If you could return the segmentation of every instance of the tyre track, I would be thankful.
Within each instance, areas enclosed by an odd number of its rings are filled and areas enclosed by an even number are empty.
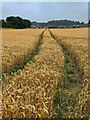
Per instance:
[[[32,52],[27,54],[27,58],[26,56],[22,63],[20,63],[15,66],[13,66],[15,67],[8,70],[10,71],[4,72],[1,74],[4,75],[4,74],[7,75],[11,75],[16,72],[23,69],[26,65],[28,63],[29,63],[34,60],[35,56],[39,53],[42,42],[43,38],[43,35],[46,30],[44,30],[39,37],[38,41],[35,46],[35,48]]]
[[[50,33],[47,31],[46,31],[43,36],[43,43],[41,46],[39,54],[38,53],[35,57],[35,61],[30,64],[28,63],[22,71],[21,70],[19,74],[16,74],[10,78],[6,77],[7,78],[3,81],[8,81],[4,83],[3,84],[3,110],[2,115],[3,113],[3,118],[8,118],[6,117],[13,118],[49,118],[52,116],[53,106],[53,98],[55,94],[58,80],[60,78],[62,78],[62,74],[64,65],[64,58],[63,53],[56,41],[53,39],[51,37]]]
[[[64,74],[63,79],[61,84],[60,80],[58,83],[57,90],[54,101],[55,105],[55,107],[53,115],[56,118],[61,117],[65,117],[65,118],[69,117],[73,118],[71,117],[81,117],[80,114],[80,108],[79,108],[80,106],[78,102],[79,100],[79,94],[81,93],[83,86],[83,76],[82,76],[83,74],[78,66],[76,59],[62,43],[57,39],[55,37],[49,29],[49,31],[52,37],[59,45],[61,47],[64,54],[65,59]]]

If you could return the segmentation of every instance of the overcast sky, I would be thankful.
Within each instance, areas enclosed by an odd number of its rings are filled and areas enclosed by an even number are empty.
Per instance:
[[[71,20],[80,21],[80,22],[82,21],[87,22],[88,20],[88,2],[3,2],[2,5],[2,18],[6,19],[7,16],[21,16],[23,18],[30,19],[32,21],[42,22],[46,22],[50,20],[68,19]]]

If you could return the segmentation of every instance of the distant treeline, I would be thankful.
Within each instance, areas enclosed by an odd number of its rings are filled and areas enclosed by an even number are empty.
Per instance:
[[[80,26],[80,28],[84,27],[88,27],[90,25],[87,23],[77,21],[65,20],[51,20],[53,21],[49,21],[46,23],[42,22],[44,23],[32,22],[32,27],[37,27],[44,28],[42,27],[53,28],[79,28]]]
[[[88,26],[89,28],[90,26],[90,21],[89,19]]]
[[[56,20],[58,21],[53,20],[51,21],[48,22],[48,23],[51,27],[54,26],[63,26],[68,27],[73,26],[73,27],[82,25],[82,26],[86,24],[83,22],[76,21],[66,20]]]
[[[3,28],[13,28],[17,29],[30,28],[31,26],[31,21],[26,19],[21,19],[23,18],[16,16],[18,17],[11,16],[9,17],[7,17],[5,22],[5,20],[0,20],[0,26]]]
[[[5,19],[7,20],[0,20],[0,27],[5,28],[13,28],[18,29],[29,28],[33,27],[31,28],[70,28],[85,27],[90,27],[90,19],[88,23],[81,22],[77,21],[65,20],[55,20],[49,21],[45,23],[44,22],[40,23],[36,22],[30,22],[32,21],[25,19],[20,18],[22,17],[16,16],[18,17],[10,16]]]

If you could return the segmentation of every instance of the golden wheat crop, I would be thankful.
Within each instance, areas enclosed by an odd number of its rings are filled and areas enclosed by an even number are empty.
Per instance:
[[[85,70],[85,68],[88,64],[88,29],[84,28],[86,29],[63,29],[55,30],[51,30],[52,32],[56,37],[57,38],[62,42],[60,43],[62,43],[68,48],[70,52],[75,53],[73,54],[77,57],[76,58],[79,62],[80,68],[84,70]]]
[[[2,71],[2,56],[1,58],[2,54],[2,32],[0,28],[0,74]]]
[[[1,58],[2,54],[2,32],[0,28],[0,114],[1,114],[2,104],[2,85],[1,80],[2,68],[2,56]],[[0,115],[0,120],[1,118],[1,117]]]
[[[30,118],[49,118],[53,116],[54,105],[53,102],[55,95],[58,82],[60,80],[62,85],[64,73],[65,60],[64,59],[64,54],[62,50],[58,44],[51,36],[48,30],[44,32],[42,39],[42,43],[40,47],[40,49],[37,55],[35,55],[34,60],[31,64],[27,62],[23,70],[20,70],[14,73],[13,74],[12,76],[8,75],[4,75],[3,77],[2,94],[2,116],[6,118],[8,117],[11,118],[25,118],[23,117]],[[79,66],[82,73],[83,83],[83,88],[81,93],[80,93],[78,102],[75,107],[75,116],[73,116],[72,111],[68,112],[67,116],[76,117],[78,112],[78,108],[80,113],[80,116],[83,116],[88,115],[90,107],[89,89],[90,89],[89,77],[89,73],[88,46],[88,29],[86,28],[82,28],[84,29],[78,28],[80,29],[51,29],[51,31],[55,38],[68,49],[72,56],[74,56],[78,65]],[[27,58],[27,54],[32,52],[35,48],[38,41],[40,34],[44,31],[41,29],[29,29],[19,30],[9,29],[5,29],[1,32],[3,32],[3,57],[2,55],[3,61],[3,71],[7,71],[15,65],[19,65],[18,64],[19,61],[21,63],[23,59]],[[67,107],[68,107],[69,110],[69,104]],[[62,110],[61,108],[58,110]]]
[[[2,111],[2,116],[6,118],[8,117],[11,118],[23,118],[25,117],[30,118],[34,117],[35,118],[48,118],[51,116],[52,116],[53,107],[53,103],[54,93],[55,95],[58,80],[62,78],[64,63],[64,58],[62,50],[61,51],[60,47],[55,40],[51,38],[50,33],[47,31],[46,31],[43,36],[43,42],[41,46],[40,51],[35,57],[34,63],[33,61],[32,64],[27,63],[27,64],[24,69],[19,71],[18,73],[14,73],[13,76],[7,76],[3,78],[5,82],[3,82],[3,90]]]
[[[89,87],[90,89],[89,74],[89,67],[90,69],[89,65],[88,52],[89,52],[88,49],[88,42],[89,38],[88,33],[88,29],[86,28],[80,28],[78,29],[52,29],[51,31],[52,33],[58,41],[62,44],[67,48],[68,48],[69,52],[74,56],[75,56],[77,63],[80,68],[81,72],[83,72],[82,76],[83,78],[83,89],[80,95],[79,106],[80,104],[80,113],[82,117],[84,115],[89,113],[87,112],[90,111],[90,102],[89,104],[90,100],[88,98],[89,94],[88,93],[90,92],[89,89],[90,91]]]
[[[2,32],[2,40],[3,38],[2,45],[2,56],[3,54],[2,59],[2,72],[5,72],[10,71],[8,70],[15,68],[13,67],[19,64],[20,62],[20,64],[24,61],[22,60],[28,57],[28,53],[30,56],[30,54],[34,49],[36,44],[37,44],[39,37],[43,30],[44,29],[25,29],[21,30],[9,29],[3,29]]]

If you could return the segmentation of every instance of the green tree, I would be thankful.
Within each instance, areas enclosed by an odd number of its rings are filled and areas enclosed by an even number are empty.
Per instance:
[[[0,20],[0,27],[5,28],[6,26],[6,24],[4,20],[2,20],[4,19]]]
[[[7,17],[6,22],[6,27],[9,28],[14,28],[18,29],[29,28],[31,27],[31,21],[23,19],[22,18],[18,16],[17,17],[9,16],[11,17]]]
[[[26,28],[30,28],[31,26],[31,22],[28,20],[24,19],[23,22],[23,26]]]
[[[88,26],[90,27],[90,19],[88,22]]]

